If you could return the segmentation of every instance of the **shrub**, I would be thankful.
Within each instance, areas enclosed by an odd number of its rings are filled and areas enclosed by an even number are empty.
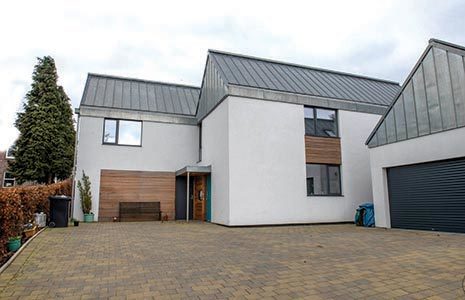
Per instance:
[[[89,177],[89,176],[86,175],[84,171],[82,173],[82,179],[78,181],[77,186],[80,195],[81,203],[82,210],[84,214],[90,214],[92,209],[92,204],[91,185]]]
[[[40,185],[20,187],[6,188],[0,189],[0,260],[7,252],[6,243],[10,237],[21,235],[24,223],[32,222],[34,213],[43,211],[49,216],[49,204],[48,197],[54,195],[71,195],[71,180],[69,179],[58,183],[47,185]]]

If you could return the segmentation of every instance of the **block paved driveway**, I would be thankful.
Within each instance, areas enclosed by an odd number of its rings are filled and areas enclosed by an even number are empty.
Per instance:
[[[0,298],[48,299],[57,298],[93,299],[97,298],[172,299],[188,298],[213,299],[233,298],[246,299],[254,298],[285,299],[297,298],[316,299],[393,299],[458,299],[463,298],[462,281],[465,274],[465,235],[412,231],[358,228],[351,225],[328,225],[240,228],[228,228],[211,224],[149,223],[108,223],[82,224],[78,227],[48,229],[38,236],[0,277]]]

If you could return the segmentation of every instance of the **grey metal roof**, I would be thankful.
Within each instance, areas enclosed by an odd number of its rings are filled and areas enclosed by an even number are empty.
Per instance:
[[[294,64],[213,50],[209,50],[209,54],[225,84],[243,86],[262,89],[278,91],[336,99],[347,100],[371,104],[388,106],[400,88],[399,83],[346,73]]]
[[[129,78],[89,73],[81,102],[82,106],[101,107],[160,113],[195,116],[200,92],[200,88],[191,86]]]
[[[413,138],[465,126],[465,47],[434,39],[431,39],[426,49],[417,62],[390,106],[368,138],[366,143],[370,148]]]

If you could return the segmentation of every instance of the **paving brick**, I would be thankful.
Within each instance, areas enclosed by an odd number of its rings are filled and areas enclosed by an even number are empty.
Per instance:
[[[453,299],[465,297],[461,286],[465,270],[465,235],[361,228],[348,225],[284,226],[277,227],[228,228],[211,224],[192,223],[188,224],[171,222],[163,223],[145,222],[141,223],[108,223],[82,224],[78,227],[48,229],[39,235],[0,276],[0,299],[45,299],[49,298],[88,299],[294,299]]]

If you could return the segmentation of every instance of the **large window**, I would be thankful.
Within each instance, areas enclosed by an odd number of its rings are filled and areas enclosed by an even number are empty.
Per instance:
[[[3,178],[3,187],[13,187],[15,184],[15,179],[12,174],[13,173],[7,172],[5,172]]]
[[[310,196],[338,195],[341,195],[340,165],[316,164],[306,164],[307,182],[307,195]]]
[[[141,146],[142,130],[142,122],[138,121],[121,120],[109,119],[105,119],[104,124],[104,128],[103,143],[106,144],[124,145],[135,146]]]
[[[308,135],[324,137],[338,137],[337,122],[337,115],[335,110],[318,108],[310,107],[304,107],[305,121],[305,134]]]

